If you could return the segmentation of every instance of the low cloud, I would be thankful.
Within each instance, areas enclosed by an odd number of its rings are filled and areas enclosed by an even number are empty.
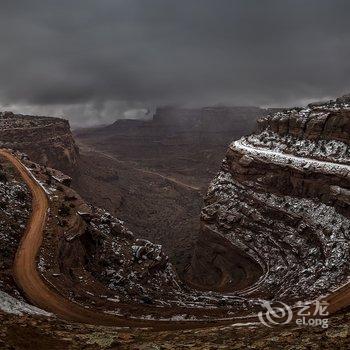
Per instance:
[[[61,115],[68,117],[74,125],[90,125],[109,122],[118,118],[143,117],[145,111],[161,104],[178,104],[191,106],[210,105],[219,103],[233,105],[289,106],[302,104],[306,101],[330,98],[350,91],[348,78],[350,71],[350,23],[348,19],[350,3],[344,0],[288,0],[282,1],[238,0],[150,0],[146,1],[128,0],[84,0],[10,1],[4,0],[0,15],[0,103],[4,109],[12,109],[26,113]]]

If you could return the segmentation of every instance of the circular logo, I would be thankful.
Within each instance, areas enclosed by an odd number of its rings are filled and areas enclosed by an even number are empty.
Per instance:
[[[278,303],[277,307],[276,305],[272,306],[270,302],[266,301],[261,305],[267,310],[258,312],[258,317],[261,323],[268,327],[271,327],[277,325],[281,325],[288,324],[292,320],[293,314],[292,310],[289,306],[282,302],[275,302],[274,304]]]

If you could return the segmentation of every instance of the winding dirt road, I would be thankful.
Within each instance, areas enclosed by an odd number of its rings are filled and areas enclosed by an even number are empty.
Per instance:
[[[39,251],[41,245],[49,207],[49,200],[43,188],[26,167],[16,157],[6,150],[0,149],[0,155],[7,159],[17,170],[29,188],[32,194],[32,212],[25,232],[16,255],[14,265],[14,274],[16,282],[30,300],[32,302],[39,307],[53,313],[58,316],[69,321],[100,325],[109,326],[132,327],[148,327],[153,330],[166,330],[187,329],[207,327],[222,325],[250,325],[254,322],[259,322],[257,315],[253,315],[242,318],[232,318],[209,321],[206,320],[200,321],[143,320],[133,319],[93,311],[64,298],[46,284],[37,270],[36,263],[36,257]],[[333,313],[344,308],[350,304],[350,282],[343,286],[324,299],[331,304],[327,310]]]
[[[27,168],[16,157],[6,150],[0,149],[0,155],[7,159],[17,170],[29,188],[32,194],[32,212],[24,235],[20,243],[15,259],[13,268],[15,280],[17,284],[23,291],[30,301],[37,306],[58,316],[69,321],[92,324],[109,326],[130,327],[148,327],[155,330],[170,330],[207,327],[219,324],[227,324],[232,323],[232,320],[208,321],[184,321],[131,319],[93,311],[64,298],[46,284],[37,270],[36,263],[36,257],[39,251],[41,245],[49,207],[49,200],[42,186],[38,182]]]

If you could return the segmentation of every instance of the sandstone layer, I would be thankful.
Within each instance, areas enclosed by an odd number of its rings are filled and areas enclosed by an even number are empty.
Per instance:
[[[72,173],[76,165],[79,152],[78,148],[73,138],[68,121],[63,119],[58,118],[35,116],[21,115],[10,112],[2,112],[0,115],[0,143],[1,147],[13,149],[28,154],[34,160],[41,164],[59,169],[67,173]]]
[[[188,274],[191,283],[217,289],[225,288],[238,291],[242,295],[258,296],[280,300],[297,300],[329,292],[331,288],[346,281],[349,269],[350,209],[350,168],[349,164],[350,120],[349,98],[344,97],[324,104],[312,104],[303,109],[291,109],[259,119],[257,132],[230,145],[220,171],[209,187],[201,217],[202,230]],[[249,276],[259,274],[257,281],[247,288],[241,285],[242,275]],[[227,259],[229,249],[235,258]],[[225,239],[227,243],[218,247],[218,243]],[[215,261],[221,261],[219,268]]]

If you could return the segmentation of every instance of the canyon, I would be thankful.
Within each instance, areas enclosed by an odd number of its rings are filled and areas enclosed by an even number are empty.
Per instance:
[[[227,349],[248,347],[261,348],[271,347],[277,341],[282,348],[292,348],[303,334],[303,342],[342,348],[347,347],[349,291],[350,173],[350,96],[344,96],[333,101],[311,104],[304,108],[270,110],[247,107],[228,108],[220,107],[197,109],[159,108],[151,121],[121,120],[108,127],[76,130],[72,135],[66,120],[16,115],[4,111],[0,116],[1,168],[1,244],[7,248],[2,257],[0,280],[1,292],[0,315],[4,325],[0,345],[16,344],[16,319],[26,324],[33,334],[42,333],[42,344],[52,343],[49,333],[54,334],[56,344],[73,348],[137,348],[143,342],[153,346],[160,342],[170,347],[186,348],[185,342],[195,339],[192,348],[213,347]],[[329,303],[330,329],[322,331],[316,328],[297,328],[292,324],[268,331],[258,321],[265,302],[297,305],[319,299]],[[39,239],[35,249],[26,240]],[[21,255],[25,251],[29,260],[21,263]],[[23,276],[25,266],[30,267],[27,277]],[[11,272],[12,261],[19,265]],[[137,337],[133,327],[141,327]],[[104,326],[123,327],[112,330]],[[68,340],[69,331],[76,336]],[[37,227],[25,222],[38,222]]]
[[[161,244],[181,275],[190,261],[200,225],[199,218],[204,196],[210,181],[216,174],[228,145],[232,140],[251,133],[254,129],[256,120],[260,115],[267,115],[268,110],[255,107],[219,107],[192,108],[164,107],[157,108],[152,118],[148,120],[118,120],[111,125],[93,128],[75,130],[74,135],[80,148],[80,161],[79,172],[73,181],[73,186],[89,202],[105,208],[111,213],[125,221],[137,237],[144,238]]]

